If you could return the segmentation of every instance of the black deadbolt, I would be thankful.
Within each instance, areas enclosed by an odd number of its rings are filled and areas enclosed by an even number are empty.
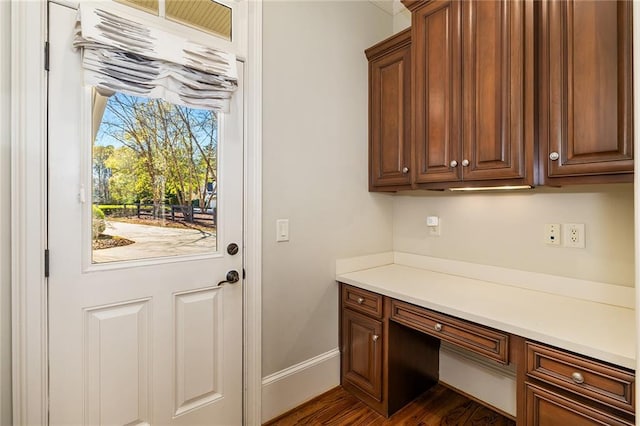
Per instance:
[[[239,246],[235,243],[230,243],[227,247],[227,253],[230,255],[235,255],[237,254],[239,250]]]

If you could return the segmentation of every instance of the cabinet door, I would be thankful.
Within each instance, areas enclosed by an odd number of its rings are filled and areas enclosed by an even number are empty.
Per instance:
[[[388,47],[388,52],[384,52],[378,57],[369,62],[369,95],[370,103],[369,107],[370,121],[370,177],[371,191],[378,187],[410,185],[410,99],[411,60],[410,41],[410,32],[405,32],[396,42],[402,46],[392,45]]]
[[[629,173],[626,177],[630,182],[633,169],[632,64],[632,35],[631,31],[632,1],[570,1],[541,1],[541,41],[540,64],[541,99],[540,122],[541,163],[545,165],[547,178]],[[573,179],[574,183],[590,182],[583,179]]]
[[[567,398],[561,395],[531,384],[527,382],[526,389],[526,425],[531,426],[566,426],[570,425],[591,426],[630,426],[634,423],[621,418],[615,417],[608,413]]]
[[[533,3],[529,1],[498,0],[494,1],[467,1],[462,3],[463,53],[463,145],[462,172],[464,181],[473,180],[516,179],[528,176],[533,184],[533,163],[534,159],[533,140]]]
[[[343,309],[342,322],[342,378],[360,389],[378,401],[382,401],[382,322],[347,309]]]
[[[416,183],[443,182],[460,180],[461,176],[461,167],[452,166],[452,161],[460,162],[460,59],[460,2],[434,0],[414,9],[412,15],[412,52],[413,68],[412,73],[413,95],[412,101],[413,117],[412,124],[414,144],[414,177]]]

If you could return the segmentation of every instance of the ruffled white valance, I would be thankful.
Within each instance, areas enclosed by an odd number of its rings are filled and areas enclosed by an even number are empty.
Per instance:
[[[82,49],[85,84],[95,86],[102,95],[117,92],[150,98],[160,98],[175,104],[196,108],[228,111],[229,101],[238,84],[238,80],[235,55],[192,42],[179,36],[121,16],[102,8],[81,4],[76,25],[76,33],[73,43],[74,47]]]

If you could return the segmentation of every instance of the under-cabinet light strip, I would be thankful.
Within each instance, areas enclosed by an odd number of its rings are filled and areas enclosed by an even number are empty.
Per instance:
[[[531,189],[532,187],[528,185],[517,185],[515,186],[503,186],[481,187],[471,187],[453,188],[449,188],[450,191],[489,191],[500,190],[498,191],[507,190],[512,190]]]

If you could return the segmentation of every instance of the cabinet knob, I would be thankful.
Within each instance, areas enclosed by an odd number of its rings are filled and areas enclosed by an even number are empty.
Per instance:
[[[372,336],[372,340],[375,342],[377,342],[378,338],[379,340],[379,335],[375,334]]]
[[[550,160],[555,161],[559,159],[559,153],[557,152],[551,152],[549,155]]]
[[[458,164],[456,160],[452,160],[450,163],[450,167],[453,168],[457,167]]]
[[[469,164],[469,160],[465,159],[464,159],[461,164],[462,164],[463,167],[467,167]]]
[[[360,297],[357,299],[357,303],[361,305],[362,303],[363,305],[364,299],[365,298]]]
[[[575,383],[580,384],[584,383],[584,378],[582,374],[578,372],[573,372],[575,373],[572,373],[571,377]]]
[[[434,327],[435,331],[441,331],[442,329],[442,324],[438,323],[436,323]]]
[[[402,173],[405,174],[409,172],[409,168],[405,166],[405,167],[402,168]]]

